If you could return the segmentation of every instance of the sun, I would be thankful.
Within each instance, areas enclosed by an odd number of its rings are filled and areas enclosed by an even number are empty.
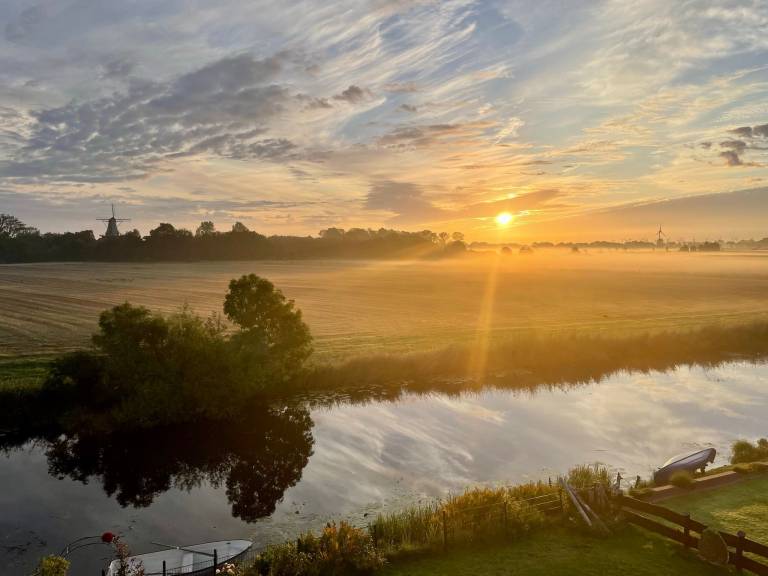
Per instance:
[[[512,214],[508,212],[500,212],[495,218],[496,223],[500,226],[505,226],[512,222],[513,218]]]

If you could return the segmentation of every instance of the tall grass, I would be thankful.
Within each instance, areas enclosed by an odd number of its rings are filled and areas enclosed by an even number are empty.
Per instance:
[[[560,487],[541,482],[534,482],[514,486],[490,487],[477,487],[430,504],[414,506],[397,512],[379,515],[369,526],[370,533],[379,548],[389,555],[415,550],[439,549],[448,543],[452,546],[480,541],[484,542],[518,537],[553,521],[549,513],[561,505]]]
[[[541,336],[533,334],[493,345],[487,351],[486,368],[482,378],[471,378],[469,368],[475,351],[469,346],[454,346],[435,351],[402,355],[382,354],[356,358],[338,365],[315,365],[290,390],[319,402],[397,398],[404,393],[427,393],[437,391],[449,394],[484,388],[517,389],[533,390],[542,387],[558,387],[582,384],[600,380],[619,371],[639,372],[660,371],[691,365],[714,366],[727,361],[740,360],[758,361],[768,357],[768,322],[758,322],[744,325],[714,325],[693,330],[626,336],[595,336],[587,334]]]

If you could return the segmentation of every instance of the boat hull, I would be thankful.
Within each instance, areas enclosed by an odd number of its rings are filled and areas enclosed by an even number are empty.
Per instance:
[[[693,473],[698,470],[704,470],[707,465],[715,460],[716,451],[713,447],[674,458],[666,463],[654,473],[654,484],[661,485],[668,483],[675,472],[682,471]]]
[[[212,542],[187,546],[128,557],[126,561],[128,566],[127,575],[131,576],[134,572],[139,573],[142,568],[144,576],[162,576],[163,572],[163,562],[165,562],[165,576],[187,575],[196,576],[213,573],[213,560],[212,555],[215,549],[218,564],[235,561],[243,556],[252,547],[252,542],[245,540],[233,540]],[[109,566],[106,576],[115,576],[119,575],[120,561],[115,559]]]

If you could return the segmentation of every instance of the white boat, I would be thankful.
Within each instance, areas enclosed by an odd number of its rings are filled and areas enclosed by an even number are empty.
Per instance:
[[[148,576],[161,575],[174,576],[179,574],[192,575],[211,574],[215,554],[218,565],[236,560],[251,548],[253,543],[246,540],[231,540],[176,547],[169,547],[165,550],[127,557],[125,561],[127,565],[126,575],[141,574]],[[110,564],[105,576],[118,576],[120,568],[120,560],[114,560]],[[163,562],[165,562],[165,573],[163,569]]]

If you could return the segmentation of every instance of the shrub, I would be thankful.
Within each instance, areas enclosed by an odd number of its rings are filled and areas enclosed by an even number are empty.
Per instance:
[[[732,450],[731,463],[733,464],[754,462],[764,460],[768,460],[768,438],[760,438],[755,445],[745,440],[736,441],[732,446]]]
[[[34,576],[66,576],[71,562],[60,556],[49,555],[41,559],[36,572]]]
[[[670,478],[669,483],[674,486],[685,489],[691,488],[693,484],[694,480],[693,476],[690,472],[683,470],[678,470],[673,473]]]
[[[752,462],[748,463],[737,464],[732,467],[733,471],[743,474],[755,473],[759,473],[768,471],[768,464],[763,462]]]
[[[569,470],[567,479],[570,485],[578,489],[592,488],[595,484],[599,484],[606,488],[610,488],[611,480],[607,467],[596,463],[593,465],[579,465]]]
[[[383,566],[384,560],[377,550],[370,536],[363,530],[352,526],[342,521],[338,526],[334,523],[328,523],[319,536],[309,533],[300,536],[296,541],[270,547],[259,556],[246,574],[258,574],[266,576],[347,576],[372,573]]]

